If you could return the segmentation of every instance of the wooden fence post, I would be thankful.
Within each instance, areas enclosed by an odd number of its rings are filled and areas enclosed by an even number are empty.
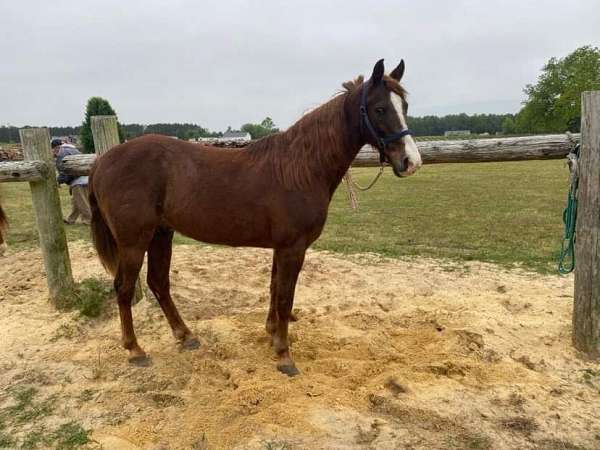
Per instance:
[[[578,208],[577,215],[575,254],[576,263],[573,320],[573,343],[576,348],[594,358],[600,358],[600,91],[587,91],[582,94],[582,134],[579,164]]]
[[[91,116],[91,127],[95,149],[96,154],[99,156],[105,153],[113,147],[120,143],[119,137],[117,120],[116,116]]]
[[[25,160],[39,160],[44,162],[48,168],[44,179],[30,182],[33,204],[47,279],[50,299],[55,305],[73,294],[74,286],[66,237],[55,170],[54,158],[51,152],[49,131],[45,128],[28,128],[19,130]]]
[[[91,127],[95,150],[98,158],[113,147],[120,144],[119,134],[118,133],[118,125],[116,116],[91,116]],[[136,285],[134,303],[139,302],[144,296],[144,291],[141,280],[138,278]]]

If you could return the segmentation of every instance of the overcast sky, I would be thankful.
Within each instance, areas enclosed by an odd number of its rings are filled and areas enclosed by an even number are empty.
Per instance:
[[[57,1],[0,0],[0,125],[80,125],[86,101],[91,95],[108,98],[123,123],[194,122],[217,131],[270,117],[282,128],[289,126],[307,110],[329,99],[344,81],[362,73],[369,74],[378,58],[385,58],[388,72],[404,57],[406,64],[404,83],[410,94],[410,115],[517,112],[525,84],[535,82],[544,63],[552,56],[562,57],[582,45],[600,45],[600,0],[538,1],[346,0],[258,1],[159,1],[149,0]]]

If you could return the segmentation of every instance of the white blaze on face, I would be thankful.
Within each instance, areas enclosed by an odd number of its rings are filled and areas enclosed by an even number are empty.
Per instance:
[[[420,153],[414,140],[411,135],[407,135],[402,138],[405,148],[406,156],[412,166],[411,173],[417,170],[422,164]],[[391,102],[395,110],[403,129],[407,129],[408,128],[403,111],[403,105],[401,96],[390,90]]]

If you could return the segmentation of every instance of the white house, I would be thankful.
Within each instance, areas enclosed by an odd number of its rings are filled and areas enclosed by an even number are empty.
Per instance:
[[[470,135],[472,131],[468,130],[449,130],[451,131],[446,131],[444,132],[444,136],[453,136]]]
[[[229,130],[225,132],[224,132],[223,136],[219,139],[226,141],[239,141],[243,142],[252,140],[251,139],[251,137],[250,133],[242,131],[237,131]]]

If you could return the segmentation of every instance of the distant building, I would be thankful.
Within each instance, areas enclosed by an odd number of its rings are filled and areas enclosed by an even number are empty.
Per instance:
[[[444,136],[455,136],[470,135],[472,131],[468,130],[449,130],[451,131],[446,131],[444,132]]]
[[[239,131],[229,130],[224,132],[222,138],[220,138],[221,140],[226,141],[243,141],[241,142],[249,141],[251,140],[251,136],[249,132]]]
[[[245,146],[252,141],[251,133],[229,129],[223,133],[221,137],[201,137],[188,139],[188,141],[208,145],[219,147],[223,147],[240,148]]]

